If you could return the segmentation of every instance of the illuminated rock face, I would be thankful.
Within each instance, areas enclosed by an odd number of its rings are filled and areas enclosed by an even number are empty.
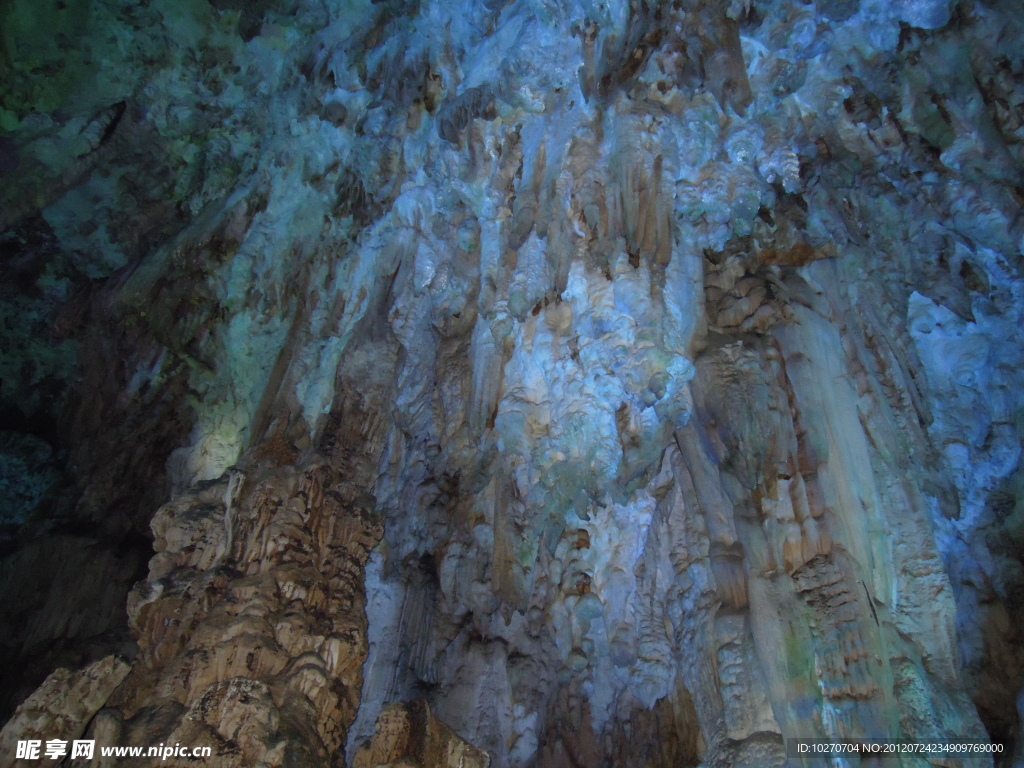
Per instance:
[[[94,547],[119,530],[152,530],[155,552],[146,578],[125,597],[125,579],[96,578],[91,589],[107,601],[124,599],[138,655],[88,728],[111,743],[211,745],[216,765],[255,765],[740,766],[785,765],[787,738],[994,739],[1021,748],[1024,479],[1020,466],[1024,407],[1024,215],[1024,27],[1011,2],[626,2],[216,3],[151,3],[126,16],[101,3],[85,13],[110,66],[64,73],[58,94],[19,78],[7,104],[1,173],[20,175],[6,191],[12,254],[44,253],[30,236],[45,232],[51,257],[31,262],[37,292],[4,299],[49,318],[58,344],[18,347],[55,386],[69,378],[66,345],[77,344],[85,366],[70,405],[74,520],[95,522]],[[1,574],[11,586],[53,554],[24,545]],[[29,610],[38,641],[63,642],[66,622],[45,623],[49,603]],[[28,397],[28,380],[12,357],[4,398]],[[68,257],[96,286],[82,296],[69,290]],[[16,2],[24,35],[36,27]]]

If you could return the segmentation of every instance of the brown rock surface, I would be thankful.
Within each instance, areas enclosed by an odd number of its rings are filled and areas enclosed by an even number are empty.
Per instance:
[[[447,726],[433,716],[426,701],[418,700],[413,702],[393,704],[384,709],[379,716],[372,739],[358,750],[352,764],[352,768],[488,768],[490,760],[487,754],[463,741]]]
[[[358,493],[324,462],[266,470],[247,476],[236,470],[221,482],[207,483],[158,510],[153,522],[157,545],[148,580],[134,588],[129,600],[129,616],[141,650],[130,674],[108,702],[103,716],[116,724],[115,744],[148,746],[160,743],[212,748],[211,765],[325,765],[342,745],[358,705],[366,649],[362,567],[382,531]]]
[[[111,656],[95,662],[80,670],[73,672],[66,669],[59,669],[52,673],[41,686],[18,707],[14,715],[0,731],[0,766],[18,768],[34,765],[39,761],[16,758],[18,740],[36,740],[44,743],[50,740],[61,740],[69,743],[82,736],[87,726],[130,670],[130,665],[121,659]]]

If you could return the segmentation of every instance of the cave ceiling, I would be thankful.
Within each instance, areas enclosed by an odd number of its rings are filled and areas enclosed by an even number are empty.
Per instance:
[[[210,748],[209,766],[700,767],[818,765],[793,753],[794,739],[875,739],[988,745],[995,757],[901,758],[900,765],[1024,765],[1024,30],[1024,15],[1011,0],[484,0],[2,0],[0,10],[0,671],[0,765],[39,765],[11,757],[19,740],[92,739],[98,746],[176,744]],[[196,765],[178,755],[137,765]]]

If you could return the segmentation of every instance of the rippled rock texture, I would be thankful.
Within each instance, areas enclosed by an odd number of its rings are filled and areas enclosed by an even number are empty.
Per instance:
[[[4,408],[3,477],[18,502],[3,514],[2,636],[19,700],[58,664],[80,666],[115,652],[132,662],[86,730],[107,743],[211,745],[214,765],[784,766],[787,737],[997,741],[1024,759],[1020,705],[1024,698],[1024,475],[1020,466],[1024,413],[1024,20],[1010,0],[853,0],[368,2],[332,0],[5,3],[0,154]]]

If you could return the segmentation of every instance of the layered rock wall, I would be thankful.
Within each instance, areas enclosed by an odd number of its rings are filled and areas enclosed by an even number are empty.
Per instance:
[[[52,169],[5,237],[25,254],[33,226],[96,273],[74,338],[91,365],[77,405],[75,521],[120,514],[120,526],[143,528],[149,499],[155,556],[126,603],[139,656],[90,727],[112,741],[210,743],[221,765],[325,765],[483,758],[496,766],[785,765],[788,737],[1020,742],[1024,649],[1016,615],[1024,587],[1021,489],[1024,124],[1023,29],[1009,2],[531,2],[505,3],[268,3],[242,11],[226,3],[144,7],[164,59],[122,45],[119,60],[142,68],[99,91],[127,104],[116,126],[83,149],[26,80],[4,113],[20,160]],[[147,209],[155,222],[144,239],[117,232],[118,215]],[[164,179],[168,211],[127,181],[134,171]],[[35,296],[39,313],[62,303],[57,266],[41,267],[51,287]],[[129,41],[142,22],[101,7],[92,12]],[[131,447],[158,425],[164,438],[140,453]],[[95,360],[117,362],[104,384]]]

